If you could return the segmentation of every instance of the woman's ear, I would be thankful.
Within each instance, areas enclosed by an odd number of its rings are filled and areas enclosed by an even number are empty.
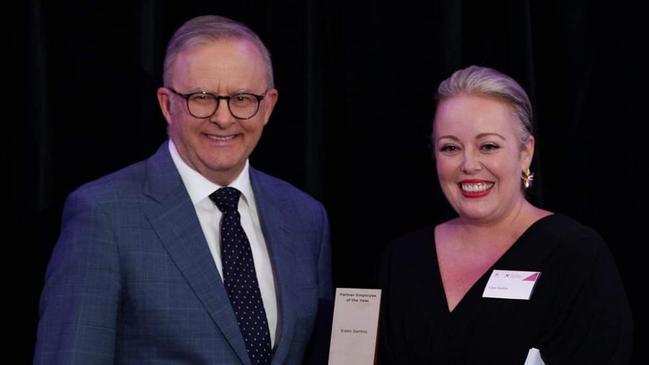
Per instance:
[[[530,136],[525,144],[521,153],[522,171],[523,171],[530,167],[534,154],[535,144],[535,140],[534,136]]]

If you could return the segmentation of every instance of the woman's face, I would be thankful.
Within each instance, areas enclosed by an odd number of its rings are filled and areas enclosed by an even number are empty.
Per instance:
[[[441,100],[436,111],[433,132],[434,152],[439,181],[446,198],[461,218],[479,223],[502,220],[515,211],[525,200],[521,184],[521,174],[530,164],[533,155],[534,143],[533,137],[522,147],[519,132],[519,121],[511,106],[496,98],[472,94],[460,94]]]

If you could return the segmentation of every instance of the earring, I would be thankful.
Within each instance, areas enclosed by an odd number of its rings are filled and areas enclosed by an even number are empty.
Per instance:
[[[534,173],[531,172],[529,168],[528,168],[522,172],[521,180],[522,179],[523,180],[523,184],[526,190],[527,189],[532,185],[532,184],[534,177]]]

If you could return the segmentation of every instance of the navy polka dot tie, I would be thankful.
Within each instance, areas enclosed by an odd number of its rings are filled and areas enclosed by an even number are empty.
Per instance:
[[[271,363],[272,354],[269,329],[255,270],[250,244],[240,222],[240,215],[237,209],[241,192],[234,188],[224,187],[211,194],[210,198],[223,214],[220,225],[221,241],[221,254],[223,277],[224,284],[234,311],[252,363],[258,365]]]

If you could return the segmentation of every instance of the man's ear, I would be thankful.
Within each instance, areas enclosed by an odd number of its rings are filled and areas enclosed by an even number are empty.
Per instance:
[[[264,115],[263,116],[263,121],[264,125],[267,124],[273,111],[278,99],[278,90],[273,88],[273,89],[268,90],[262,102],[266,103],[265,107],[263,110]]]
[[[170,100],[170,94],[169,90],[163,87],[158,88],[156,93],[159,105],[163,115],[169,126],[171,123]]]

